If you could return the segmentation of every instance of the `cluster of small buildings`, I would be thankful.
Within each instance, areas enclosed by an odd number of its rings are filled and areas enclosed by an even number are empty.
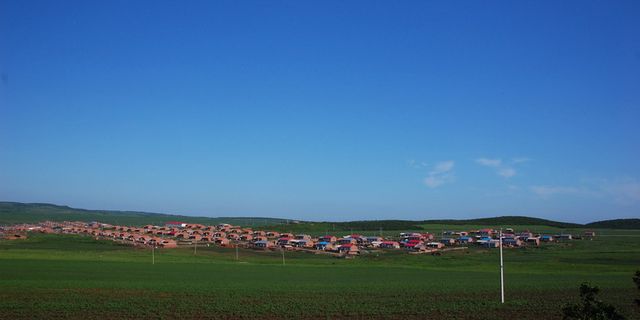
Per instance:
[[[26,234],[27,231],[49,233],[77,234],[112,240],[133,245],[169,248],[175,248],[181,245],[211,244],[221,246],[239,246],[263,250],[278,249],[333,253],[339,255],[358,255],[361,250],[380,249],[402,249],[415,252],[432,252],[449,247],[479,246],[489,248],[494,248],[500,246],[500,231],[492,229],[484,229],[468,231],[445,231],[438,237],[430,233],[401,233],[396,237],[386,239],[380,236],[367,236],[352,234],[340,237],[329,235],[316,237],[306,234],[281,233],[274,231],[256,230],[225,224],[209,226],[172,221],[162,226],[147,225],[142,227],[126,226],[117,226],[95,222],[88,223],[80,222],[46,222],[36,225],[21,225],[12,227],[10,233],[14,235]],[[516,232],[508,227],[502,234],[502,247],[540,246],[540,243],[575,239],[573,235],[563,233],[555,235],[535,234],[528,231]],[[586,231],[583,236],[591,238],[595,236],[595,231]]]

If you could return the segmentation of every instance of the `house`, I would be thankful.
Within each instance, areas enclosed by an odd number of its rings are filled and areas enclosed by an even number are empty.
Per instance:
[[[359,254],[359,250],[356,244],[345,244],[339,246],[338,249],[339,252],[348,255],[355,255]]]
[[[202,236],[198,234],[191,234],[189,237],[189,239],[197,241],[200,241],[202,238]]]
[[[554,241],[554,237],[550,235],[544,235],[540,237],[540,241],[545,242],[550,242]]]
[[[514,238],[510,237],[506,238],[503,238],[502,240],[502,244],[503,246],[512,247],[518,247],[522,245],[523,243],[523,241],[518,237]]]
[[[285,246],[290,245],[291,238],[283,238],[285,237],[278,239],[276,243],[277,243],[278,246]]]
[[[495,248],[499,247],[499,240],[496,240],[493,239],[486,241],[482,243],[483,248],[484,247],[491,248]]]
[[[453,245],[456,243],[455,239],[451,238],[442,238],[439,242],[443,244],[448,246]]]
[[[353,245],[357,244],[357,240],[353,238],[349,237],[345,237],[347,238],[342,238],[337,240],[337,243],[340,245],[353,244]]]
[[[306,234],[299,234],[295,236],[295,239],[298,240],[307,240],[307,241],[311,240],[311,236]]]
[[[473,243],[475,240],[475,238],[467,236],[462,236],[457,239],[458,243],[462,244],[466,244]]]
[[[278,238],[280,236],[280,232],[270,231],[266,233],[266,236],[269,238]]]
[[[526,243],[529,245],[533,245],[538,246],[540,245],[540,238],[538,237],[530,237],[526,239]]]
[[[400,244],[398,242],[394,241],[382,241],[379,245],[380,248],[389,249],[398,249],[400,248]]]
[[[253,235],[251,234],[244,234],[240,236],[240,240],[245,241],[249,241],[253,239]]]
[[[299,247],[301,248],[308,247],[313,247],[314,242],[311,240],[301,240],[295,239],[290,241],[290,244],[295,247]]]
[[[446,245],[441,242],[428,242],[426,245],[427,248],[435,249],[439,249],[445,247],[445,246]]]
[[[261,249],[266,249],[270,248],[274,246],[274,244],[272,241],[268,241],[262,240],[264,241],[257,241],[253,243],[254,248]]]
[[[214,240],[214,243],[217,245],[224,246],[228,246],[230,242],[228,238],[218,238]]]
[[[152,246],[156,246],[157,242],[157,239],[161,239],[159,238],[153,238],[149,239],[146,243],[147,245]]]
[[[382,242],[384,239],[382,237],[376,236],[370,236],[365,238],[367,243]]]
[[[534,236],[533,235],[531,232],[527,231],[519,233],[517,235],[520,240],[527,241],[525,240],[529,238]]]
[[[334,236],[327,235],[323,236],[318,239],[319,241],[333,243],[337,241],[337,238]]]
[[[348,236],[344,237],[347,238],[355,239],[356,240],[356,244],[364,244],[366,242],[366,238],[358,234],[353,234]]]
[[[161,239],[156,241],[157,246],[165,248],[177,248],[177,243],[175,240],[167,239]]]
[[[366,245],[370,247],[377,248],[382,244],[382,241],[372,241],[367,244]]]
[[[141,236],[137,238],[135,242],[141,244],[146,244],[148,240],[149,239],[143,236]]]
[[[321,242],[317,242],[314,246],[314,249],[319,250],[326,250],[324,251],[332,250],[334,249],[334,245],[332,243],[324,241],[319,241]]]
[[[572,240],[573,238],[572,234],[566,234],[562,233],[564,234],[556,235],[555,238],[560,241],[561,240]]]
[[[585,231],[584,234],[585,237],[589,237],[591,238],[596,236],[596,232],[594,231]]]
[[[488,242],[492,241],[492,238],[490,237],[481,237],[474,242],[477,244],[483,246]]]
[[[175,237],[179,239],[184,239],[189,238],[189,234],[185,232],[184,232],[177,234]]]
[[[416,248],[415,247],[423,243],[421,240],[417,240],[413,239],[415,240],[410,240],[406,242],[401,242],[401,246],[402,246],[406,249],[412,250]]]

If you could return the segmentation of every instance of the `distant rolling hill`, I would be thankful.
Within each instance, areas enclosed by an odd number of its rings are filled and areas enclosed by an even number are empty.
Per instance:
[[[330,231],[344,231],[357,230],[361,231],[394,230],[419,230],[424,228],[420,225],[431,224],[456,225],[484,225],[488,226],[509,225],[536,225],[563,228],[585,228],[640,229],[640,219],[620,219],[601,221],[584,224],[562,222],[523,216],[507,216],[459,220],[381,220],[338,222],[305,222],[289,224],[290,220],[275,218],[243,217],[200,217],[129,211],[94,210],[80,209],[45,203],[34,203],[0,202],[0,225],[23,223],[32,223],[44,221],[98,221],[111,224],[130,225],[143,225],[148,224],[161,225],[169,221],[180,221],[210,225],[225,223],[244,226],[264,226],[274,230],[300,232],[315,231],[319,232]]]
[[[424,224],[439,224],[458,225],[462,224],[479,225],[537,225],[561,228],[578,228],[583,227],[583,225],[574,223],[561,222],[538,218],[522,216],[502,216],[500,217],[483,218],[462,220],[428,220],[421,222]]]
[[[218,217],[214,218],[206,217],[197,217],[178,215],[128,211],[94,210],[79,209],[66,206],[42,203],[32,203],[0,202],[0,225],[23,223],[32,223],[44,221],[97,221],[105,223],[121,225],[141,225],[150,224],[161,225],[169,221],[179,221],[211,225],[222,223],[247,226],[276,225],[282,224],[288,221],[284,219],[249,217]]]
[[[640,229],[640,219],[631,218],[633,219],[619,219],[599,221],[586,224],[585,226],[591,228],[600,228],[623,229]]]
[[[296,225],[288,225],[272,226],[269,228],[280,231],[309,232],[349,231],[354,230],[360,231],[405,230],[424,230],[423,225],[445,225],[452,226],[456,225],[505,226],[530,225],[536,226],[546,226],[560,228],[580,228],[585,226],[580,224],[561,222],[537,218],[518,216],[503,216],[501,217],[455,220],[451,219],[443,220],[372,220],[360,221],[338,222],[307,222]]]

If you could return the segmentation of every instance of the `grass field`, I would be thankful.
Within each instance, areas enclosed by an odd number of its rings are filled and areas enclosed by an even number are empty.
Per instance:
[[[204,318],[294,318],[302,316],[309,318],[403,318],[492,319],[499,316],[523,319],[552,319],[561,317],[560,309],[563,304],[577,299],[577,286],[585,280],[602,287],[601,298],[612,303],[629,318],[639,318],[640,314],[632,305],[633,298],[639,295],[631,280],[633,272],[640,267],[640,231],[602,230],[603,235],[591,241],[583,240],[534,248],[505,250],[507,304],[499,304],[498,250],[477,249],[434,255],[409,255],[403,252],[369,252],[355,259],[347,260],[313,254],[286,252],[284,266],[280,252],[239,251],[239,260],[235,261],[235,250],[216,247],[199,247],[195,256],[193,248],[156,250],[154,266],[151,251],[85,237],[68,235],[33,235],[28,240],[0,241],[0,318]]]

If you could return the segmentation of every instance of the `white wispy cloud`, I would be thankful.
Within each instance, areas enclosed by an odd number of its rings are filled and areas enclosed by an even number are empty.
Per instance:
[[[640,183],[635,179],[628,178],[624,179],[616,179],[612,180],[602,179],[588,182],[578,186],[531,186],[529,190],[542,198],[548,198],[556,196],[585,196],[597,198],[612,202],[614,204],[626,206],[640,204]]]
[[[516,170],[512,168],[508,167],[506,168],[499,168],[497,173],[501,176],[507,178],[508,178],[512,177],[516,175]]]
[[[516,169],[512,166],[504,163],[501,158],[482,158],[478,158],[474,160],[479,164],[488,167],[493,168],[498,175],[508,179],[516,175],[517,173]],[[528,158],[513,158],[510,163],[513,165],[529,161],[531,160]]]
[[[581,188],[568,186],[531,186],[530,188],[532,192],[542,197],[546,198],[557,195],[576,195],[583,194],[587,193],[586,190]]]
[[[428,166],[428,164],[424,162],[419,162],[414,159],[411,159],[407,161],[408,165],[413,168],[418,169],[422,169]]]
[[[604,181],[601,186],[603,191],[604,192],[613,199],[614,202],[621,205],[632,205],[640,202],[640,182],[634,179],[627,178],[625,179],[619,179],[612,181]]]
[[[532,159],[525,157],[516,157],[518,158],[513,158],[511,159],[511,163],[516,164],[527,162],[531,161]]]
[[[499,159],[479,158],[475,160],[477,161],[476,162],[484,166],[492,167],[496,168],[501,166],[503,160]]]
[[[436,163],[428,173],[427,177],[424,178],[424,183],[430,188],[435,188],[447,183],[453,182],[454,178],[453,169],[456,163],[452,160]]]

